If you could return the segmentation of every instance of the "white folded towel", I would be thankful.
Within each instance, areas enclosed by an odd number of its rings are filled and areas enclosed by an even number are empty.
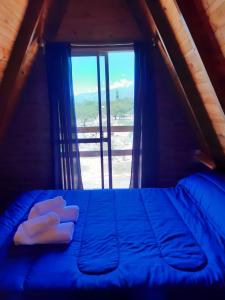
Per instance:
[[[19,225],[23,228],[22,229],[27,236],[32,237],[44,231],[49,227],[51,227],[60,223],[60,219],[58,215],[54,212],[50,212],[44,215],[38,216],[37,216],[24,222],[21,224]]]
[[[78,218],[79,214],[79,207],[76,205],[69,205],[71,206],[57,207],[53,207],[50,209],[46,209],[44,213],[40,213],[40,209],[39,212],[35,208],[35,206],[32,208],[30,214],[29,212],[28,220],[44,214],[49,212],[53,212],[57,214],[59,216],[60,220],[60,222],[76,222]]]
[[[71,206],[60,207],[54,208],[52,211],[56,213],[59,217],[60,218],[60,222],[76,222],[78,218],[79,214],[79,207],[76,205],[69,205]]]
[[[39,202],[34,205],[30,211],[29,216],[28,214],[28,219],[30,219],[39,215],[42,215],[49,212],[54,210],[54,208],[63,207],[66,205],[66,201],[64,200],[62,196],[57,196],[57,197]]]
[[[74,228],[74,223],[70,222],[67,223],[59,224],[48,228],[44,231],[31,238],[25,232],[22,226],[20,226],[14,236],[14,241],[15,245],[24,245],[45,244],[65,244],[71,242],[73,236]]]

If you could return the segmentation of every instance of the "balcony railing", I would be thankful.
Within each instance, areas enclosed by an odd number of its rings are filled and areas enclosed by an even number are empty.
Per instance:
[[[98,127],[93,126],[89,127],[78,127],[77,129],[78,137],[79,137],[79,134],[88,133],[96,133],[96,134],[100,133],[100,128]],[[111,133],[116,133],[133,132],[133,126],[111,126]],[[132,149],[126,149],[114,150],[112,149],[111,155],[114,156],[131,156],[132,154]],[[100,151],[80,151],[80,157],[97,157],[100,155]],[[78,143],[87,143],[100,142],[100,138],[82,138],[78,138]],[[107,127],[102,126],[102,129],[103,133],[107,133]],[[103,156],[107,156],[108,155],[108,151],[103,151]],[[102,140],[104,143],[105,138],[103,136]]]
[[[92,127],[77,127],[77,133],[98,133],[100,132],[100,128],[98,127],[90,126]],[[133,132],[133,126],[111,126],[111,132]],[[102,129],[103,132],[107,132],[107,127],[103,126]]]

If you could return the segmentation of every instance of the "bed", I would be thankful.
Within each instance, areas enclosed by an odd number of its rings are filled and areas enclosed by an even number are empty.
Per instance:
[[[39,190],[28,192],[19,197],[5,212],[0,218],[0,291],[2,299],[20,297],[29,299],[48,294],[60,299],[76,295],[76,299],[83,298],[100,299],[100,295],[105,299],[110,296],[114,299],[119,299],[117,295],[123,295],[124,300],[129,293],[129,299],[151,299],[167,299],[165,295],[171,294],[171,299],[175,299],[172,291],[181,291],[183,300],[187,294],[184,290],[190,291],[196,288],[201,295],[204,290],[208,296],[212,288],[214,297],[217,292],[224,297],[225,275],[225,182],[223,178],[212,173],[198,173],[183,179],[173,188],[130,189],[112,190],[75,190],[71,191],[59,190]],[[69,204],[76,204],[80,206],[80,217],[75,227],[74,238],[70,245],[14,246],[12,240],[15,230],[22,221],[26,219],[29,211],[34,203],[61,194]]]

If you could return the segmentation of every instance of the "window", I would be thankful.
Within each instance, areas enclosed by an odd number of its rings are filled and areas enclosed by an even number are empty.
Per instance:
[[[73,83],[76,115],[77,121],[82,180],[85,189],[102,188],[125,188],[130,186],[131,162],[133,131],[134,74],[134,53],[132,49],[123,49],[119,48],[107,49],[87,49],[79,49],[73,51],[72,63]]]

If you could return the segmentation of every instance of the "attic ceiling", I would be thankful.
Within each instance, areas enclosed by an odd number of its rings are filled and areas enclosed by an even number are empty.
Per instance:
[[[12,0],[6,0],[8,1],[1,0],[0,3],[0,82],[1,80],[8,60],[14,43],[16,38],[16,36],[22,22],[23,18],[28,2],[28,0],[22,0],[18,1]]]
[[[12,111],[15,110],[16,103],[15,99],[19,98],[19,93],[14,93],[12,100],[7,93],[2,93],[2,88],[10,61],[16,61],[18,50],[11,55],[19,36],[23,19],[30,17],[25,13],[28,6],[40,3],[40,17],[37,13],[37,21],[47,18],[46,24],[42,22],[38,32],[34,30],[36,42],[43,37],[47,40],[60,41],[65,41],[73,43],[99,43],[128,42],[146,39],[150,40],[157,33],[178,77],[187,97],[190,109],[205,139],[214,160],[218,161],[220,165],[225,166],[225,119],[224,115],[225,99],[224,83],[225,75],[225,0],[192,0],[188,1],[176,0],[81,0],[68,0],[64,1],[48,0],[37,0],[33,1],[23,0],[0,0],[0,78],[1,82],[0,89],[0,116],[6,115],[1,102],[12,104]],[[34,47],[30,47],[31,43],[27,44],[31,51],[24,50],[24,58],[28,63],[21,65],[17,72],[13,73],[15,86],[13,91],[17,86],[21,87],[27,76],[35,55]],[[1,123],[0,129],[3,133],[10,120],[10,116]],[[173,52],[172,42],[177,47],[182,59],[176,58]],[[22,73],[24,79],[21,81],[17,80]],[[45,4],[44,10],[41,3]],[[170,27],[165,29],[165,24]],[[138,11],[135,7],[140,7]],[[168,31],[168,36],[164,34]]]
[[[210,145],[212,152],[217,151],[216,155],[218,160],[223,161],[222,153],[217,150],[221,147],[221,152],[225,153],[225,119],[224,112],[222,108],[225,100],[225,94],[220,92],[224,90],[224,77],[219,70],[221,66],[225,66],[225,59],[221,54],[220,47],[215,48],[215,43],[212,39],[218,29],[209,22],[204,22],[205,19],[216,19],[219,27],[225,29],[223,26],[225,17],[225,1],[191,1],[185,4],[184,1],[174,1],[160,0],[161,6],[169,22],[192,77],[201,98],[203,106],[208,114],[209,120],[216,134],[218,140]],[[187,9],[191,6],[192,10],[187,13]],[[214,62],[213,67],[207,62]],[[195,100],[189,97],[190,102]]]

